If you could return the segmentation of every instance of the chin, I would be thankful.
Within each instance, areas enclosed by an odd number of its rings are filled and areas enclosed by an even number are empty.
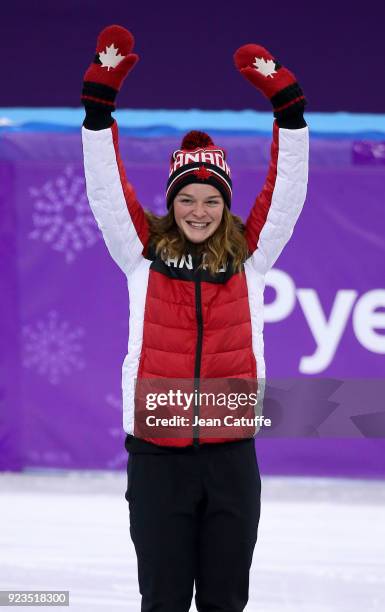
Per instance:
[[[183,232],[185,236],[190,242],[195,243],[197,244],[202,243],[212,236],[215,232],[216,228],[206,232],[194,231],[192,231],[190,227],[186,227],[188,228],[183,228]]]
[[[210,236],[200,238],[195,236],[191,236],[186,233],[185,234],[186,238],[191,242],[197,244],[202,243]]]

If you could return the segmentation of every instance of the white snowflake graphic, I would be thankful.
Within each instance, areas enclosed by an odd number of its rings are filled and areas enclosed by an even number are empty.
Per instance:
[[[119,49],[113,43],[109,46],[107,46],[105,51],[99,53],[99,58],[103,67],[107,67],[108,72],[111,68],[115,68],[121,61],[125,56],[123,56],[119,53],[117,53]]]
[[[121,450],[123,451],[118,452],[114,457],[107,462],[108,468],[113,469],[117,469],[125,467],[127,462],[127,454],[126,450]],[[116,395],[110,393],[105,397],[106,401],[110,406],[121,414],[122,412],[122,400],[116,397]],[[124,448],[125,433],[121,425],[118,427],[110,427],[107,432],[114,438],[121,441]]]
[[[57,178],[47,181],[41,188],[30,187],[29,192],[31,197],[34,201],[34,211],[32,217],[34,228],[28,236],[32,239],[48,243],[54,250],[64,254],[66,263],[71,264],[75,259],[77,254],[85,248],[92,246],[102,237],[89,206],[85,190],[85,181],[83,176],[75,174],[73,167],[69,164]]]
[[[278,72],[275,70],[275,62],[272,60],[265,60],[262,56],[262,58],[255,57],[255,61],[254,61],[253,65],[256,69],[258,71],[263,75],[267,77],[269,76],[272,78],[274,77],[272,76]]]
[[[54,311],[50,311],[45,320],[40,320],[34,325],[28,325],[23,327],[23,367],[36,370],[38,374],[47,378],[51,385],[57,385],[61,379],[76,370],[81,370],[85,365],[82,356],[83,349],[79,339],[83,337],[84,331],[81,327],[73,328],[66,320],[60,320],[58,314]]]

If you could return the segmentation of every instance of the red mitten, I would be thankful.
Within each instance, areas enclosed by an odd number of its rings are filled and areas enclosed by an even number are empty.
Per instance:
[[[267,50],[261,46],[254,44],[249,44],[243,46],[236,51],[234,55],[234,61],[236,66],[243,76],[265,95],[271,102],[273,106],[275,116],[279,119],[283,111],[288,111],[303,110],[306,102],[303,92],[296,80],[295,76],[287,69],[279,64]]]
[[[84,105],[89,106],[107,108],[111,110],[115,110],[115,98],[124,80],[139,58],[136,54],[131,53],[134,45],[134,37],[129,31],[122,27],[117,25],[112,25],[105,28],[98,36],[95,59],[85,73],[81,99]]]

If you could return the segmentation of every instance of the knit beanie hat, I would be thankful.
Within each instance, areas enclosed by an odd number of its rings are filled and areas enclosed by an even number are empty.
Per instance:
[[[211,185],[219,190],[224,199],[225,204],[231,209],[232,185],[230,169],[226,161],[226,154],[223,149],[215,146],[209,135],[204,132],[196,131],[192,131],[185,135],[181,144],[181,149],[174,151],[171,158],[170,171],[166,193],[167,208],[170,209],[174,199],[177,194],[183,187],[193,183],[203,183]]]

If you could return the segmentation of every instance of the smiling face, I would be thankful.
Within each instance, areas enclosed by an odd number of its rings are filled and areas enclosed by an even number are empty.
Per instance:
[[[201,243],[210,237],[220,225],[224,207],[224,201],[220,192],[213,186],[206,184],[193,183],[182,188],[175,198],[173,203],[175,220],[178,226],[183,232],[187,239],[194,243]]]

